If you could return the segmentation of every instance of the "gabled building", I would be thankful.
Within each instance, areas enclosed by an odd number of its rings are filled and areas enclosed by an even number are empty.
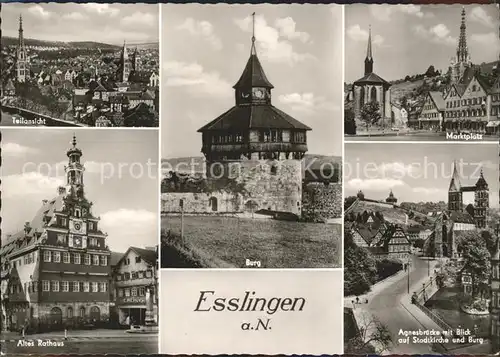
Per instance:
[[[65,168],[66,184],[58,188],[56,197],[49,200],[43,200],[42,205],[32,220],[25,223],[24,228],[3,241],[0,249],[2,286],[4,290],[1,301],[2,315],[2,329],[18,330],[24,326],[37,330],[60,329],[67,327],[77,328],[90,324],[97,326],[108,323],[109,315],[109,283],[112,275],[109,260],[110,253],[106,243],[107,235],[99,229],[99,218],[92,215],[92,203],[86,197],[83,178],[84,166],[81,162],[82,152],[77,146],[76,138],[74,136],[72,145],[67,152],[68,164]]]
[[[113,281],[116,313],[118,318],[118,322],[122,325],[131,324],[145,325],[147,318],[147,310],[148,298],[153,306],[153,316],[148,317],[158,323],[158,255],[157,248],[146,249],[134,247],[130,247],[121,257],[113,268]]]
[[[446,104],[443,98],[441,93],[436,91],[432,91],[427,93],[426,97],[418,118],[419,124],[419,128],[427,130],[441,131],[443,124],[444,115],[445,109]]]

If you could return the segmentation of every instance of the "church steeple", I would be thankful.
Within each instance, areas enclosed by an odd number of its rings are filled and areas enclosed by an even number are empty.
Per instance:
[[[255,12],[252,15],[252,32],[250,56],[239,80],[233,87],[235,90],[236,105],[265,104],[269,104],[271,99],[271,89],[275,87],[270,82],[265,74],[261,64],[257,56],[255,41],[256,41],[255,32]]]
[[[365,60],[365,75],[368,74],[373,73],[373,66],[372,47],[371,29],[371,25],[370,24],[369,30],[369,34],[367,48],[367,52]]]
[[[19,19],[18,42],[17,50],[16,67],[17,76],[16,77],[18,82],[26,82],[26,80],[29,76],[29,73],[27,60],[27,56],[24,39],[24,34],[22,21],[22,17],[20,14]]]
[[[457,61],[458,63],[463,62],[468,62],[468,52],[466,36],[466,16],[465,7],[462,7],[461,19],[460,32],[458,43],[457,52]]]
[[[131,70],[131,64],[129,59],[128,54],[127,48],[125,40],[124,40],[120,61],[120,69],[121,71],[119,80],[124,83],[128,82]]]

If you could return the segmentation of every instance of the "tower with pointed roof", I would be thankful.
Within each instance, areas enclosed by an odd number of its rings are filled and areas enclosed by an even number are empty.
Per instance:
[[[362,120],[362,110],[366,103],[377,102],[379,106],[379,111],[382,118],[378,124],[385,125],[390,125],[391,112],[390,97],[390,90],[391,84],[373,72],[374,62],[372,46],[372,40],[371,27],[370,25],[366,56],[364,62],[364,76],[353,83],[354,109],[355,118],[358,120]]]
[[[242,74],[234,86],[235,103],[233,107],[198,130],[202,135],[202,152],[206,159],[207,165],[206,172],[207,178],[233,178],[244,184],[249,191],[255,190],[253,199],[242,204],[263,209],[300,213],[301,207],[300,199],[302,178],[301,163],[307,149],[307,132],[310,128],[273,105],[271,92],[274,87],[269,80],[257,55],[255,29],[255,14],[254,12],[250,55]]]
[[[475,189],[474,194],[475,198],[474,203],[474,220],[477,228],[483,229],[486,228],[487,220],[487,214],[489,206],[489,191],[488,184],[485,179],[483,174],[483,170],[481,170],[480,176],[475,185]]]
[[[453,172],[448,191],[448,210],[454,212],[462,212],[463,208],[463,197],[462,188],[459,175],[456,160],[453,165]]]
[[[394,195],[392,190],[391,189],[389,195],[386,199],[387,204],[388,203],[395,204],[397,203],[397,199]]]
[[[138,71],[139,69],[139,55],[138,48],[136,47],[133,53],[132,58],[132,71]]]
[[[123,83],[128,83],[130,74],[132,70],[132,64],[129,57],[125,40],[124,42],[120,57],[118,80],[122,82]]]
[[[462,7],[461,18],[460,32],[456,52],[456,57],[453,58],[451,64],[451,79],[452,83],[459,83],[462,79],[467,69],[472,66],[471,60],[469,52],[467,45],[466,24],[466,14],[465,7]]]
[[[29,71],[27,53],[24,40],[24,33],[23,29],[22,16],[20,16],[19,21],[18,42],[16,54],[16,77],[17,81],[21,83],[25,82],[29,77]]]

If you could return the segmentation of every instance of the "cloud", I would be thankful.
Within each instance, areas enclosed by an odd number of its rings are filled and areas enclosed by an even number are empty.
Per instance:
[[[476,22],[484,25],[488,27],[495,27],[495,24],[492,17],[485,11],[483,7],[479,6],[475,6],[470,12],[469,17],[470,21]]]
[[[397,13],[401,13],[422,18],[425,16],[428,17],[429,15],[422,13],[422,7],[418,5],[414,5],[410,4],[411,5],[373,5],[369,6],[372,16],[381,21],[390,21],[393,14]]]
[[[219,72],[206,72],[200,64],[196,63],[188,63],[173,61],[168,61],[163,64],[164,83],[168,87],[184,87],[196,94],[206,94],[226,97],[232,93],[231,84],[225,80],[221,78]]]
[[[5,143],[2,145],[2,149],[1,153],[6,156],[24,156],[28,154],[32,154],[37,152],[38,150],[26,146],[20,145],[16,143]]]
[[[482,45],[486,45],[495,47],[499,48],[499,43],[498,34],[493,32],[489,32],[491,33],[476,34],[472,34],[470,37],[471,41],[476,42]]]
[[[335,110],[339,110],[339,107],[333,104],[328,101],[323,97],[317,97],[312,93],[289,93],[291,94],[280,95],[278,99],[282,103],[291,107],[292,110],[296,111],[307,112],[309,113],[322,110],[330,111]]]
[[[386,191],[395,187],[405,186],[405,183],[403,181],[394,179],[386,178],[380,179],[352,179],[347,182],[347,186],[352,189],[360,190],[364,190],[369,191],[367,190],[380,191]]]
[[[422,25],[418,25],[414,27],[415,34],[422,38],[431,42],[439,44],[443,44],[452,46],[456,45],[457,40],[454,37],[450,36],[450,31],[445,24],[438,24],[430,28],[426,28]]]
[[[57,188],[65,183],[61,177],[50,177],[38,172],[33,171],[19,174],[4,176],[2,181],[3,191],[3,196],[6,198],[10,197],[27,196],[33,195],[46,197],[49,192],[53,192],[55,197]]]
[[[310,39],[310,35],[306,32],[296,31],[296,23],[290,16],[285,18],[280,18],[275,21],[275,25],[279,30],[280,34],[290,40],[294,40],[296,39],[304,43],[308,42]]]
[[[434,188],[418,187],[414,187],[413,189],[412,187],[412,192],[425,195],[432,195],[434,196],[445,193],[446,191],[442,189]]]
[[[175,29],[187,31],[192,35],[201,37],[207,41],[215,50],[221,50],[223,46],[220,38],[214,34],[214,27],[210,22],[206,21],[197,21],[192,18],[186,18],[184,22]]]
[[[61,17],[64,19],[78,21],[82,21],[88,19],[88,16],[85,15],[79,12],[73,12],[65,14]]]
[[[43,19],[47,19],[51,17],[52,14],[48,11],[44,9],[41,5],[32,5],[28,10],[31,14],[35,16]]]
[[[120,11],[119,9],[115,8],[108,4],[89,3],[87,4],[83,4],[83,6],[87,11],[91,12],[96,13],[99,15],[108,15],[112,17],[113,17],[117,16]]]
[[[410,175],[418,171],[418,169],[414,166],[410,164],[411,165],[405,165],[404,163],[400,162],[392,162],[390,163],[384,163],[379,166],[378,169],[382,174],[389,174]]]
[[[256,16],[255,21],[255,29],[257,44],[257,49],[258,53],[271,62],[280,63],[285,63],[291,65],[303,61],[316,59],[313,55],[308,53],[300,53],[295,51],[292,44],[286,36],[297,36],[304,38],[304,35],[296,35],[295,29],[292,33],[290,27],[290,20],[280,21],[282,22],[279,29],[269,26],[263,16]],[[243,19],[239,19],[235,20],[235,24],[241,29],[249,34],[252,30],[252,17],[249,16]],[[287,23],[289,27],[284,27],[285,23]],[[284,35],[284,31],[288,31],[286,35]]]
[[[131,246],[136,246],[140,247],[153,246],[157,245],[158,229],[158,218],[157,213],[141,209],[136,210],[132,209],[117,209],[119,210],[109,211],[101,214],[100,228],[108,234],[107,241],[111,250],[115,251],[124,252]]]
[[[158,17],[157,17],[150,13],[139,12],[135,12],[134,14],[127,16],[121,19],[121,24],[125,26],[150,26],[148,27],[158,26]]]
[[[369,36],[369,32],[368,31],[361,28],[360,25],[356,24],[349,27],[346,31],[347,36],[353,41],[360,42],[367,42]],[[374,35],[376,36],[372,36],[372,43],[377,46],[382,46],[384,39],[383,37],[379,35]]]

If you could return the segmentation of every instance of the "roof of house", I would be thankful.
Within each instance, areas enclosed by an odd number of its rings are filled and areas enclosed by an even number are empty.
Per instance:
[[[387,87],[391,86],[391,84],[376,74],[374,73],[367,73],[361,78],[355,81],[354,84],[363,84],[367,83],[382,84]]]
[[[140,248],[131,246],[125,253],[117,253],[122,255],[121,256],[115,263],[114,266],[115,266],[119,265],[122,260],[128,255],[130,251],[134,252],[139,256],[147,263],[155,266],[157,261],[158,256],[156,250]]]
[[[198,132],[225,130],[243,130],[253,128],[293,129],[306,130],[311,130],[311,128],[303,124],[294,118],[282,111],[272,105],[255,105],[251,106],[235,106],[230,109],[198,130]]]
[[[436,107],[439,111],[441,111],[445,110],[446,106],[444,99],[440,91],[432,91],[428,93],[431,99],[434,103]]]

